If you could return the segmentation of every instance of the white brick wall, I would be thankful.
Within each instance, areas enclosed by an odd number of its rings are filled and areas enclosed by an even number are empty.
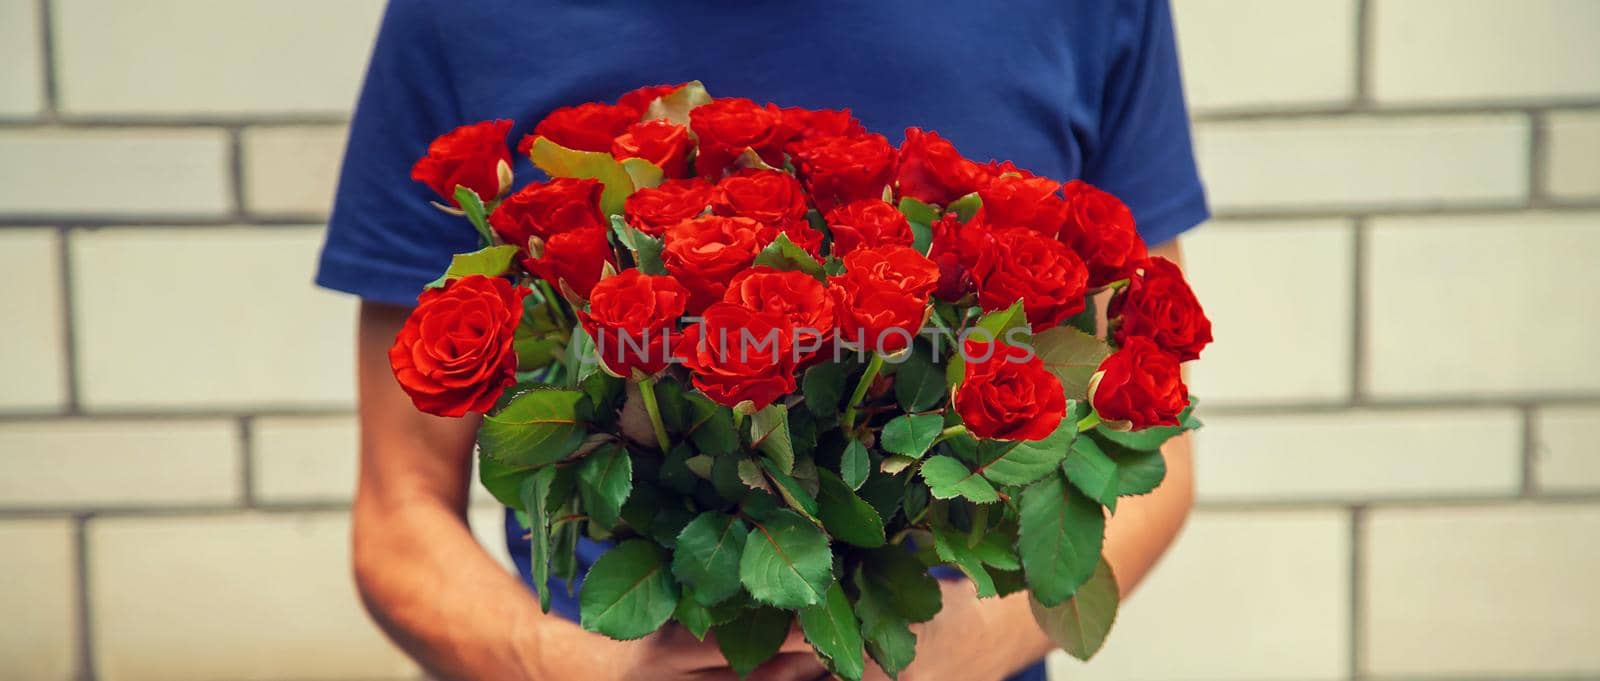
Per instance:
[[[1219,219],[1184,240],[1192,279],[1215,322],[1216,342],[1190,372],[1210,426],[1197,438],[1200,508],[1177,547],[1128,605],[1105,653],[1091,665],[1056,660],[1057,678],[1312,681],[1598,678],[1594,541],[1600,526],[1600,274],[1600,2],[1581,0],[1172,0],[1203,174]],[[367,622],[349,586],[344,510],[355,484],[351,300],[310,287],[313,260],[342,152],[344,126],[383,0],[0,0],[0,287],[27,295],[0,296],[0,662],[0,679],[404,679],[417,673]],[[501,510],[475,490],[472,529],[504,565]]]

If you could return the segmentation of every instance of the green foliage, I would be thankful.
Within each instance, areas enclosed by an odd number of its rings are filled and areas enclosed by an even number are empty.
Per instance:
[[[536,139],[528,154],[535,165],[551,177],[587,178],[599,180],[604,186],[601,201],[601,208],[606,215],[617,215],[622,213],[624,200],[635,190],[634,178],[623,165],[609,153],[576,150],[567,148],[541,136]]]
[[[644,119],[649,120],[664,119],[676,124],[685,126],[689,125],[689,111],[695,107],[711,102],[711,97],[701,82],[697,80],[686,83],[681,87],[649,103]]]
[[[855,613],[860,622],[861,632],[867,652],[891,678],[896,678],[898,673],[910,664],[915,655],[916,636],[910,631],[908,622],[893,606],[893,594],[867,578],[863,569],[858,567],[853,576],[858,595],[855,605]]]
[[[839,584],[835,583],[828,589],[822,602],[802,609],[797,614],[803,633],[817,651],[826,660],[831,671],[843,678],[858,681],[864,673],[863,643],[859,625],[848,598]]]
[[[1080,587],[1072,599],[1053,607],[1046,607],[1036,599],[1030,599],[1031,610],[1042,630],[1059,646],[1075,658],[1086,661],[1096,653],[1103,644],[1116,618],[1119,602],[1119,589],[1110,565],[1106,561],[1100,560],[1091,579]]]
[[[869,455],[865,447],[857,440],[851,439],[841,456],[841,479],[852,490],[859,490],[869,476],[871,463]]]
[[[1148,451],[1157,450],[1168,440],[1186,431],[1197,429],[1202,425],[1193,415],[1197,400],[1191,397],[1190,403],[1179,416],[1180,426],[1159,426],[1133,431],[1118,431],[1102,426],[1096,428],[1096,436],[1127,449]]]
[[[784,474],[794,474],[795,455],[789,428],[787,408],[780,404],[771,404],[750,416],[750,440],[753,446],[765,454],[770,461]]]
[[[778,509],[755,522],[740,560],[739,577],[746,590],[759,602],[787,609],[796,609],[820,602],[833,579],[832,569],[833,557],[827,536],[815,525],[793,511]]]
[[[662,259],[663,242],[657,238],[639,231],[628,225],[621,215],[613,215],[610,220],[611,227],[621,245],[629,251],[635,265],[644,275],[667,275]]]
[[[480,453],[479,458],[479,480],[496,500],[502,504],[517,510],[523,510],[521,495],[521,486],[524,479],[531,475],[534,469],[529,467],[507,465]]]
[[[906,216],[914,235],[914,241],[912,247],[920,253],[925,254],[929,252],[932,236],[931,225],[939,219],[939,212],[937,208],[921,201],[910,197],[903,197],[898,204],[899,211]]]
[[[542,610],[548,613],[552,604],[548,585],[550,572],[551,542],[550,528],[551,520],[546,508],[552,482],[556,472],[554,467],[545,467],[534,472],[523,480],[520,487],[521,506],[526,510],[529,520],[531,555],[531,578],[537,591]]]
[[[1105,520],[1101,506],[1081,493],[1061,474],[1055,474],[1036,482],[1023,492],[1019,504],[1020,524],[1018,546],[1024,573],[1035,597],[1045,606],[1052,607],[1071,597],[1080,586],[1091,577],[1100,558],[1104,538]]]
[[[511,466],[535,466],[555,462],[572,453],[583,440],[585,433],[580,417],[585,398],[584,393],[572,390],[536,389],[519,395],[500,411],[484,418],[478,432],[478,444],[485,456]]]
[[[802,248],[791,241],[786,234],[780,232],[772,242],[758,253],[753,262],[753,266],[764,266],[785,271],[800,271],[819,279],[826,279],[823,265]]]
[[[861,563],[862,577],[888,596],[888,606],[908,622],[924,622],[933,618],[942,608],[942,592],[937,580],[928,573],[926,567],[912,554],[900,546],[887,546],[864,554]]]
[[[922,464],[921,473],[934,497],[940,499],[950,499],[960,497],[978,503],[987,503],[997,501],[999,497],[994,487],[983,477],[953,457],[941,455],[930,458]]]
[[[1043,440],[1020,442],[1004,450],[995,458],[984,465],[982,469],[983,476],[995,484],[1019,486],[1029,484],[1052,472],[1067,455],[1068,449],[1077,437],[1076,420],[1064,419],[1054,432]]]
[[[703,641],[706,634],[715,623],[713,613],[705,606],[700,604],[693,590],[687,586],[682,586],[680,598],[672,618],[679,622],[698,640]]]
[[[431,288],[442,286],[449,280],[474,275],[497,277],[505,275],[510,268],[519,248],[514,245],[500,245],[487,247],[473,252],[453,255],[451,263],[444,274],[436,280],[427,285]]]
[[[454,197],[458,205],[478,233],[483,244],[493,244],[495,240],[493,232],[487,222],[487,212],[484,202],[474,191],[464,186],[457,185],[454,192]]]
[[[1015,345],[1009,341],[1019,335],[1014,330],[1020,329],[1025,332],[1029,327],[1022,300],[1018,299],[1010,306],[1004,309],[990,312],[982,316],[977,323],[977,327],[988,333],[987,337],[983,334],[973,334],[978,340],[1002,341]],[[1022,333],[1021,337],[1026,338],[1026,333]]]
[[[1110,348],[1105,342],[1074,328],[1068,327],[1055,327],[1034,335],[1034,350],[1046,367],[1059,378],[1069,399],[1086,400],[1088,382],[1101,363],[1110,353]]]
[[[793,619],[791,612],[772,607],[758,607],[744,611],[734,619],[724,624],[719,624],[714,627],[719,648],[732,669],[742,678],[747,676],[756,668],[775,655],[788,635]]]
[[[948,391],[944,367],[934,362],[929,348],[918,344],[894,372],[894,389],[897,402],[901,408],[908,412],[919,412],[933,408],[946,398]]]
[[[969,546],[966,536],[945,528],[935,527],[934,532],[936,554],[940,560],[954,565],[973,582],[979,598],[986,598],[996,596],[997,592],[992,578],[986,570],[978,553]]]
[[[1143,451],[1128,449],[1103,439],[1098,432],[1077,439],[1063,464],[1063,469],[1074,486],[1115,513],[1118,497],[1145,494],[1159,486],[1165,475],[1165,462],[1158,450]]]
[[[715,403],[698,392],[686,394],[692,415],[693,422],[689,434],[692,441],[700,452],[712,455],[733,453],[740,449],[740,439],[735,426],[731,410]]]
[[[605,446],[585,457],[578,465],[578,490],[580,499],[591,521],[606,529],[611,529],[617,525],[624,504],[627,500],[633,487],[631,459],[625,449],[617,446]]]
[[[943,417],[938,414],[904,414],[893,419],[884,426],[880,439],[880,445],[886,451],[915,458],[921,457],[938,437],[943,428]]]
[[[956,214],[958,220],[963,223],[970,221],[981,207],[982,202],[978,193],[974,192],[963,196],[953,201],[947,207],[945,211]]]
[[[784,473],[775,462],[767,458],[762,458],[759,463],[773,483],[777,491],[789,507],[800,513],[813,522],[819,522],[818,515],[819,509],[815,497],[793,476]]]
[[[652,633],[673,615],[680,598],[679,588],[665,562],[665,552],[650,541],[635,539],[625,541],[603,554],[590,569],[585,578],[579,594],[581,626],[586,629],[619,640],[637,639]]]
[[[702,605],[709,606],[723,601],[740,591],[739,565],[749,530],[743,521],[733,516],[708,510],[696,517],[678,535],[672,565],[673,574],[684,586],[693,588],[695,597]]]
[[[834,538],[849,544],[869,548],[881,546],[886,542],[884,521],[873,506],[862,499],[839,477],[827,469],[818,469],[820,488],[817,514],[823,525]]]
[[[806,369],[801,382],[801,389],[807,409],[819,416],[836,415],[846,394],[850,366],[843,363],[825,362]]]

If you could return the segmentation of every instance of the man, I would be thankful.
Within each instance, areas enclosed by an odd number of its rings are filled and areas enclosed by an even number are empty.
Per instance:
[[[583,630],[557,615],[574,611],[569,600],[543,615],[527,584],[504,572],[477,545],[464,522],[476,419],[440,419],[417,412],[392,378],[386,353],[421,288],[457,253],[475,247],[472,228],[429,207],[430,190],[409,180],[409,168],[433,137],[463,123],[498,118],[515,119],[514,141],[554,107],[614,97],[639,85],[702,79],[713,94],[812,108],[849,108],[868,128],[895,138],[910,125],[939,131],[969,157],[1006,159],[1046,177],[1086,179],[1127,201],[1153,254],[1179,260],[1174,237],[1208,217],[1195,171],[1166,0],[1057,0],[1004,5],[883,0],[869,3],[687,2],[509,2],[485,0],[390,0],[355,117],[318,283],[361,296],[358,362],[362,446],[361,477],[354,509],[354,569],[361,593],[380,626],[430,672],[445,679],[734,679],[713,643],[697,641],[675,625],[640,641],[616,642]],[[969,583],[944,581],[944,611],[918,629],[918,659],[901,679],[1044,679],[1041,660],[1051,646],[1032,621],[1024,594],[978,601]],[[1192,499],[1187,437],[1168,446],[1168,480],[1155,494],[1125,501],[1110,524],[1106,548],[1125,594],[1135,586],[1178,532]],[[797,633],[756,678],[817,679],[827,674]],[[517,174],[526,179],[532,168],[522,159]]]

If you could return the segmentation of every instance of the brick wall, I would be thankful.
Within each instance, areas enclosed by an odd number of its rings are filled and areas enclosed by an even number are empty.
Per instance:
[[[1217,325],[1217,342],[1193,371],[1210,426],[1200,435],[1200,507],[1179,545],[1124,613],[1118,633],[1094,665],[1058,662],[1057,678],[1207,680],[1600,678],[1600,450],[1600,266],[1600,2],[1582,0],[1174,0],[1200,159],[1219,219],[1185,241],[1194,280]],[[0,679],[391,679],[417,674],[364,620],[346,575],[345,506],[354,483],[351,359],[353,301],[308,286],[348,110],[381,4],[378,0],[0,0],[0,287],[0,566]],[[480,496],[473,514],[486,537],[495,534],[496,510]]]

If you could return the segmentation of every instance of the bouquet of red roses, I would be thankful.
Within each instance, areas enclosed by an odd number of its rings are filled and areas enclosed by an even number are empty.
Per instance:
[[[580,535],[617,542],[589,569],[579,594],[582,627],[619,639],[641,638],[674,619],[700,638],[712,629],[732,668],[746,674],[773,654],[795,621],[832,671],[857,680],[868,656],[893,676],[915,655],[913,628],[940,610],[940,591],[928,568],[943,564],[961,570],[984,598],[1028,589],[1040,624],[1070,653],[1086,660],[1103,642],[1116,612],[1118,589],[1101,552],[1106,517],[1123,497],[1155,490],[1166,473],[1159,446],[1197,423],[1178,367],[1211,341],[1209,324],[1176,266],[1146,253],[1128,209],[1114,197],[1080,181],[1063,184],[1002,162],[971,162],[937,134],[912,128],[898,150],[844,111],[809,110],[712,97],[693,82],[631,91],[614,104],[591,103],[555,110],[516,146],[550,177],[513,191],[507,120],[463,126],[435,140],[412,172],[446,199],[439,208],[466,217],[481,236],[482,250],[458,255],[425,291],[389,354],[395,375],[420,410],[445,416],[484,413],[478,439],[482,483],[522,519],[531,537],[534,582],[547,609],[549,576],[574,577]]]

